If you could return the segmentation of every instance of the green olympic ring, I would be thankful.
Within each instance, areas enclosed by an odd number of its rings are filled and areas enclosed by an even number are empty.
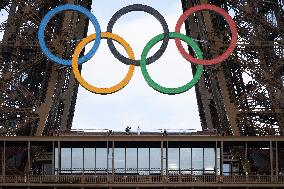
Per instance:
[[[141,57],[140,65],[142,73],[148,85],[157,91],[162,93],[171,95],[178,94],[185,92],[192,88],[195,84],[197,84],[203,72],[203,66],[198,64],[196,72],[192,80],[186,84],[180,87],[174,88],[170,88],[164,87],[158,84],[154,81],[151,78],[146,68],[147,62],[146,58],[150,50],[155,44],[164,39],[164,34],[160,34],[151,39],[146,45],[143,50]],[[193,50],[195,52],[196,58],[201,59],[203,59],[203,56],[198,44],[189,37],[180,33],[172,32],[169,33],[169,38],[172,39],[178,38],[187,43]]]

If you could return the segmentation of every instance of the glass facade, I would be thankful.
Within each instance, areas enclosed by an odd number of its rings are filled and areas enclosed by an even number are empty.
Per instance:
[[[123,174],[156,175],[166,174],[173,175],[179,175],[177,174],[186,175],[190,174],[193,175],[209,175],[220,174],[220,150],[215,148],[158,148],[154,147],[148,148],[123,148],[119,147],[113,148],[67,148],[61,148],[61,174],[70,173],[86,173],[106,174],[114,172],[116,174]],[[55,150],[55,173],[57,173],[59,163],[58,162],[58,147]]]

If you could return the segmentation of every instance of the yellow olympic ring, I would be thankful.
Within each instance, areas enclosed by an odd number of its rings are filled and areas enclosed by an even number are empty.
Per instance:
[[[99,88],[89,84],[88,82],[83,79],[79,70],[78,65],[78,58],[81,52],[86,45],[92,41],[96,39],[96,34],[92,34],[81,41],[75,49],[74,54],[72,60],[72,67],[75,77],[81,85],[82,86],[86,89],[94,93],[99,94],[110,94],[118,91],[122,89],[128,84],[132,77],[135,69],[135,65],[130,65],[128,72],[124,79],[119,83],[116,85],[109,88]],[[102,32],[101,34],[101,38],[106,39],[112,39],[116,41],[123,46],[125,50],[126,50],[128,55],[131,60],[135,60],[134,54],[132,49],[130,46],[124,39],[117,35],[107,32]]]

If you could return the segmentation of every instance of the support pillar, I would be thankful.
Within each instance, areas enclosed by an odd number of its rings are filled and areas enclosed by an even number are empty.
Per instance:
[[[218,144],[216,140],[215,145],[215,169],[214,167],[215,171],[215,174],[217,177],[218,173],[218,166],[217,168],[218,164],[217,160],[218,156]]]
[[[114,171],[115,173],[114,166],[114,141],[112,141],[112,175],[114,178]]]
[[[51,173],[54,177],[55,173],[55,145],[53,140],[52,143],[52,173]]]
[[[138,148],[136,148],[136,152],[137,162],[137,175],[139,172],[139,153]]]
[[[179,156],[178,163],[179,171],[179,175],[181,175],[181,166],[179,165],[181,165],[180,161],[181,163],[180,151],[180,147],[179,150]]]
[[[279,167],[278,152],[278,141],[275,142],[276,144],[275,143],[276,147],[276,160],[275,158],[276,163],[276,167],[275,170],[276,168],[275,172],[277,181],[278,181],[279,171]]]
[[[270,142],[270,164],[271,178],[273,178],[273,145],[271,140]]]
[[[73,149],[71,146],[70,153],[70,157],[71,155],[70,159],[71,163],[70,168],[71,166],[71,175],[73,172]]]
[[[126,166],[127,168],[126,162],[127,164],[126,159],[127,156],[126,151],[126,146],[124,149],[124,163],[125,161],[124,168],[124,173],[126,173]]]
[[[2,166],[2,175],[5,176],[6,174],[6,141],[4,141],[3,144],[3,151]]]
[[[151,162],[150,164],[151,157],[150,159],[151,153],[151,148],[149,148],[149,160],[148,158],[149,162],[148,161],[149,165],[149,176],[151,172]]]
[[[61,171],[61,148],[60,141],[58,141],[58,175],[60,175]]]
[[[169,160],[168,155],[168,147],[169,145],[167,140],[166,147],[166,176],[168,177],[169,174],[168,173],[169,168],[168,167],[168,158]]]
[[[109,166],[109,149],[108,140],[107,143],[107,158],[106,156],[107,164],[107,176],[108,178]]]
[[[96,147],[94,148],[95,152],[95,176],[97,172],[97,148]]]
[[[161,141],[161,175],[165,175],[163,173],[163,163],[164,159],[163,154],[163,141]]]
[[[201,148],[203,149],[202,153],[203,151],[203,157],[202,161],[203,167],[203,171],[202,172],[204,176],[205,170],[205,161],[204,154],[205,156],[204,149],[205,148]]]
[[[28,173],[29,174],[30,174],[31,166],[31,143],[32,142],[28,141],[28,171],[27,169]]]
[[[83,174],[84,176],[85,168],[85,148],[83,148]]]
[[[248,145],[246,140],[245,147],[245,163],[244,161],[245,165],[246,176],[248,173],[248,167],[247,169],[248,163],[248,156],[247,158],[248,150]]]
[[[223,153],[223,149],[224,145],[223,147],[223,141],[221,141],[220,156],[220,175],[223,176],[224,175],[223,168],[223,162],[224,158]]]
[[[191,167],[191,175],[193,175],[193,161],[192,157],[193,159],[192,151],[192,147],[191,150],[191,163],[190,161]]]

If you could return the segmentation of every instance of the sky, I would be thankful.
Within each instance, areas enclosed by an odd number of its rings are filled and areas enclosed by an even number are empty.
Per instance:
[[[152,131],[160,129],[168,129],[172,130],[183,129],[194,129],[201,130],[200,121],[194,88],[182,94],[176,95],[167,95],[159,93],[150,87],[143,78],[140,67],[136,67],[134,75],[132,79],[126,87],[116,93],[108,95],[100,95],[92,93],[81,87],[79,89],[72,129],[111,129],[115,131],[120,131],[124,130],[126,126],[131,126],[134,130],[139,126],[142,131]],[[158,21],[151,15],[143,12],[132,12],[123,16],[118,20],[113,29],[114,33],[124,38],[131,46],[137,59],[140,59],[143,48],[150,39],[163,32],[162,28]],[[100,87],[110,87],[122,80],[127,72],[128,66],[118,61],[111,53],[108,47],[105,39],[102,39],[100,47],[95,56],[89,61],[83,65],[82,75],[85,80],[94,85]],[[184,85],[193,78],[190,63],[183,59],[179,53],[175,45],[174,40],[170,40],[167,50],[161,58],[147,67],[149,73],[153,80],[166,87],[176,87]],[[97,17],[101,27],[102,32],[106,31],[107,25],[110,19],[115,12],[127,5],[136,4],[144,4],[152,7],[158,10],[165,18],[169,26],[170,31],[174,31],[176,22],[182,13],[182,9],[180,1],[166,0],[116,0],[111,3],[101,0],[93,1],[91,12]],[[150,51],[149,56],[153,55],[157,50],[161,43],[159,43]],[[87,34],[93,34],[95,31],[91,23]],[[116,44],[120,52],[126,56],[126,53],[121,46]],[[91,48],[92,43],[86,47],[86,51]],[[183,29],[182,33],[186,34]]]

